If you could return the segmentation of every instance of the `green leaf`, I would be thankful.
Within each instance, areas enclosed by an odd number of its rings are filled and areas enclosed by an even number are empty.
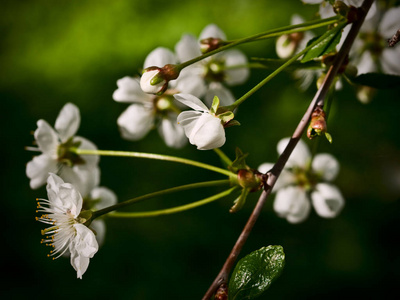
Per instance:
[[[353,83],[367,86],[379,89],[387,89],[400,87],[400,76],[380,73],[366,73],[350,79]]]
[[[259,296],[270,287],[271,283],[279,276],[283,269],[285,256],[282,246],[276,245],[264,247],[251,253],[239,261],[232,274],[229,284],[229,299],[232,300],[253,299]]]
[[[341,32],[342,26],[338,26],[332,29],[331,29],[329,33],[326,38],[325,38],[305,53],[301,61],[303,63],[307,62],[313,59],[329,53],[336,50],[336,46],[340,41],[341,36]],[[308,46],[321,37],[319,36],[310,40],[307,45]]]

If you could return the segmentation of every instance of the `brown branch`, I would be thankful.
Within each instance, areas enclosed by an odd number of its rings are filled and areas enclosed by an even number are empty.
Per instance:
[[[320,105],[324,100],[332,83],[348,53],[356,37],[368,11],[374,0],[364,0],[363,4],[358,10],[358,18],[353,24],[351,29],[333,63],[329,69],[322,84],[310,104],[306,112],[298,125],[285,149],[282,153],[273,167],[267,174],[267,181],[264,190],[260,196],[256,205],[246,224],[227,259],[219,273],[202,299],[206,300],[210,299],[217,289],[222,285],[227,285],[229,275],[239,254],[251,232],[271,191],[286,163],[308,125],[313,111],[316,105]]]

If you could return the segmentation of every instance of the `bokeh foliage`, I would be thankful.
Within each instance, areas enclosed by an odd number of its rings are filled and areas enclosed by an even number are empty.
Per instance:
[[[105,1],[7,1],[2,1],[0,13],[0,78],[2,183],[3,251],[2,270],[8,274],[2,281],[1,293],[9,297],[32,297],[44,295],[64,299],[78,296],[83,299],[123,298],[134,299],[200,299],[218,272],[249,215],[258,195],[251,195],[243,210],[233,216],[228,213],[234,197],[181,214],[150,219],[108,220],[106,243],[93,258],[83,280],[78,280],[68,260],[61,258],[53,262],[46,257],[47,249],[39,243],[41,224],[35,222],[35,197],[47,198],[45,187],[32,192],[25,174],[25,166],[34,153],[25,151],[23,146],[30,146],[33,139],[29,132],[36,129],[36,120],[43,118],[53,125],[58,112],[66,102],[74,102],[81,110],[82,121],[79,134],[93,141],[101,149],[130,150],[176,155],[214,164],[220,163],[213,151],[197,151],[191,144],[178,151],[166,147],[155,131],[139,142],[128,142],[120,138],[116,120],[126,106],[111,99],[118,78],[138,74],[147,54],[156,47],[163,46],[172,49],[183,33],[199,34],[203,27],[214,22],[223,29],[229,38],[237,38],[288,24],[293,13],[300,13],[306,18],[314,18],[317,7],[304,5],[299,1],[204,0],[200,1],[131,1],[127,0]],[[307,222],[293,226],[273,213],[271,197],[244,250],[243,255],[267,245],[283,245],[286,256],[286,266],[281,276],[265,294],[264,299],[296,299],[331,298],[347,295],[377,297],[387,294],[399,279],[400,260],[395,245],[398,239],[400,183],[400,144],[398,132],[400,115],[399,89],[379,91],[369,105],[359,103],[351,86],[345,85],[344,89],[336,94],[328,125],[334,144],[321,141],[320,149],[334,154],[341,162],[341,173],[336,181],[347,201],[341,216],[333,220],[320,219],[313,212]],[[289,74],[281,74],[240,107],[237,117],[242,126],[227,129],[227,142],[222,149],[233,158],[236,145],[249,154],[247,161],[251,167],[276,159],[276,144],[281,138],[291,135],[317,88],[313,87],[304,93],[299,92]],[[187,183],[222,178],[209,172],[170,163],[106,157],[101,159],[101,184],[114,190],[121,201],[149,192]],[[144,210],[168,207],[207,197],[218,190],[196,190],[137,204],[137,210]],[[275,57],[274,41],[264,41],[240,47],[250,56]],[[266,75],[266,71],[255,70],[246,85],[232,89],[238,98]]]

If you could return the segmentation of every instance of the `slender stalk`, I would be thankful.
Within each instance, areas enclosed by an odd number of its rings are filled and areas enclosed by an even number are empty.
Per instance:
[[[233,104],[227,107],[227,109],[232,111],[236,108],[247,99],[251,96],[269,81],[294,62],[308,51],[327,37],[330,33],[330,31],[328,31],[324,33],[324,34],[311,44],[305,48],[300,52],[292,57],[284,63],[278,68],[269,75],[244,95],[233,103]],[[342,23],[341,25],[337,25],[342,27],[346,26],[346,23]]]
[[[232,162],[228,156],[221,150],[218,148],[214,148],[216,149],[213,149],[215,153],[219,156],[224,163],[229,166],[230,164],[231,166]]]
[[[223,185],[229,185],[231,180],[216,180],[214,181],[210,181],[190,184],[184,185],[163,190],[151,193],[127,200],[100,210],[93,212],[92,219],[94,219],[100,216],[121,208],[155,197],[182,191],[192,189],[206,187],[218,186]]]
[[[228,42],[223,46],[192,59],[185,62],[177,66],[178,69],[181,70],[186,67],[204,59],[215,54],[239,45],[249,42],[263,39],[270,38],[282,35],[297,32],[304,31],[316,28],[330,25],[338,22],[344,18],[340,16],[336,16],[321,20],[317,20],[306,22],[305,23],[286,26],[256,34],[248,37]]]
[[[234,191],[237,187],[236,186],[227,190],[202,200],[191,203],[184,205],[171,208],[167,209],[153,211],[143,212],[116,213],[111,214],[110,217],[125,218],[138,218],[151,217],[171,214],[181,212],[201,206],[210,203],[228,195]]]
[[[337,73],[349,51],[360,28],[364,20],[366,15],[374,0],[365,0],[359,10],[359,16],[358,20],[354,22],[348,35],[333,64],[330,68],[323,82],[309,106],[307,110],[294,132],[287,146],[278,159],[271,171],[267,173],[268,177],[265,188],[260,197],[241,234],[235,244],[231,252],[221,270],[202,299],[205,300],[210,299],[221,284],[226,284],[230,273],[234,264],[254,225],[265,203],[267,198],[271,191],[286,163],[306,128],[316,104],[324,99]]]
[[[191,160],[173,156],[164,155],[148,153],[134,152],[123,151],[103,150],[95,150],[74,148],[70,150],[76,154],[83,155],[98,155],[105,156],[128,157],[132,157],[150,159],[175,162],[193,166],[205,169],[225,175],[231,178],[236,178],[237,175],[227,170],[210,165],[203,163]]]

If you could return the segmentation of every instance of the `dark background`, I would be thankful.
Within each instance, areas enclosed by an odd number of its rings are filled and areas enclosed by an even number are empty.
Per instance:
[[[251,212],[259,194],[252,194],[243,210],[232,216],[228,211],[235,197],[230,197],[184,213],[148,219],[108,219],[106,243],[93,258],[82,280],[77,279],[68,259],[60,258],[55,261],[47,258],[48,249],[40,244],[42,224],[35,222],[36,197],[47,198],[45,187],[32,191],[24,168],[34,153],[25,151],[24,146],[31,146],[37,119],[46,119],[52,126],[64,103],[73,102],[80,108],[82,120],[78,134],[91,140],[101,149],[140,151],[180,156],[220,166],[219,160],[212,151],[198,151],[191,144],[180,150],[168,149],[155,130],[139,142],[129,142],[120,138],[116,120],[127,105],[111,100],[117,79],[138,73],[147,54],[156,47],[163,46],[172,49],[183,33],[199,34],[208,23],[216,23],[233,39],[289,24],[292,13],[301,13],[307,20],[314,17],[318,6],[305,6],[299,1],[175,1],[3,1],[0,13],[0,67],[2,191],[2,273],[1,292],[5,297],[107,299],[200,299],[219,271]],[[364,105],[356,101],[354,87],[346,86],[336,94],[329,122],[329,131],[333,137],[333,145],[321,140],[320,151],[333,153],[341,163],[341,171],[335,182],[345,196],[346,206],[338,218],[330,220],[322,219],[313,212],[303,224],[291,225],[273,213],[271,197],[245,246],[241,256],[268,245],[283,245],[286,255],[286,266],[281,276],[261,299],[315,299],[351,296],[374,298],[385,296],[398,285],[400,264],[399,253],[400,142],[398,133],[400,112],[399,89],[379,91],[371,103]],[[289,73],[279,75],[242,105],[236,117],[242,125],[227,129],[227,142],[221,149],[233,159],[236,145],[249,154],[247,162],[252,167],[276,159],[276,144],[281,138],[291,135],[316,90],[314,86],[305,92],[299,92]],[[122,158],[103,157],[99,163],[102,171],[101,184],[115,191],[120,201],[158,190],[188,183],[223,178],[205,170],[164,162]],[[166,208],[202,199],[221,189],[195,190],[147,201],[136,206],[137,211]],[[254,43],[241,47],[248,57],[275,57],[273,40]],[[252,71],[250,81],[232,90],[238,98],[265,77],[267,71]]]

